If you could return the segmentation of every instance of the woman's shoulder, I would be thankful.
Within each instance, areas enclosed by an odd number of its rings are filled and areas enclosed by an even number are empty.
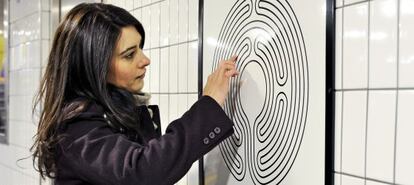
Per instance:
[[[58,130],[59,135],[63,135],[65,137],[73,138],[77,138],[88,133],[93,129],[100,127],[107,127],[106,119],[104,117],[104,108],[100,105],[92,101],[90,101],[80,106],[84,106],[78,110],[78,112],[67,119],[59,123]]]

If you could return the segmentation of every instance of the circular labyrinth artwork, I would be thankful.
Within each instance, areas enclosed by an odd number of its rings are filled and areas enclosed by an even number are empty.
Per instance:
[[[226,113],[235,123],[235,133],[229,138],[219,145],[220,151],[227,167],[236,180],[242,181],[249,177],[255,184],[278,184],[285,178],[292,166],[298,153],[304,134],[308,108],[309,89],[308,68],[305,44],[301,28],[294,11],[287,0],[240,0],[235,2],[228,14],[221,28],[214,53],[212,70],[216,69],[220,61],[228,58],[234,54],[238,54],[237,67],[240,75],[230,81],[230,91],[224,107]]]

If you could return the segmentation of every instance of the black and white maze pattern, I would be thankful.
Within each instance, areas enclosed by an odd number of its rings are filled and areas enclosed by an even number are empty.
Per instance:
[[[292,166],[298,153],[304,134],[308,108],[309,85],[308,68],[306,50],[301,28],[294,11],[287,0],[237,0],[228,14],[221,28],[214,53],[212,70],[216,69],[220,61],[228,58],[234,54],[238,55],[237,69],[242,74],[231,80],[229,96],[224,108],[226,112],[235,123],[235,134],[226,140],[219,146],[221,154],[229,170],[235,179],[243,181],[249,178],[256,184],[278,184],[285,178]],[[253,117],[249,117],[239,92],[241,80],[246,67],[251,64],[257,64],[263,72],[265,88],[265,92],[260,94],[264,99],[263,105],[258,114]],[[254,98],[260,95],[253,94],[248,98]]]

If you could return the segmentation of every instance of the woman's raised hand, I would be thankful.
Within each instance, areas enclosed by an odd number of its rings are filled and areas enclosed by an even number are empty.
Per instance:
[[[205,86],[203,91],[203,95],[206,95],[211,97],[217,101],[221,106],[223,106],[229,90],[229,84],[230,78],[238,75],[239,73],[236,69],[236,65],[235,63],[237,59],[237,56],[232,56],[230,59],[221,61],[218,67],[213,73],[208,76],[207,82]]]

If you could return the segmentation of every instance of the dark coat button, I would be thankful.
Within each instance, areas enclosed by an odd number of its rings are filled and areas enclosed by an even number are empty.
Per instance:
[[[217,134],[218,134],[222,131],[221,130],[219,127],[215,127],[217,128],[214,128],[214,132]]]
[[[216,138],[215,137],[215,133],[211,132],[209,134],[210,139]]]
[[[209,139],[208,138],[204,138],[203,142],[205,143],[203,144],[207,144],[205,145],[209,144]]]

